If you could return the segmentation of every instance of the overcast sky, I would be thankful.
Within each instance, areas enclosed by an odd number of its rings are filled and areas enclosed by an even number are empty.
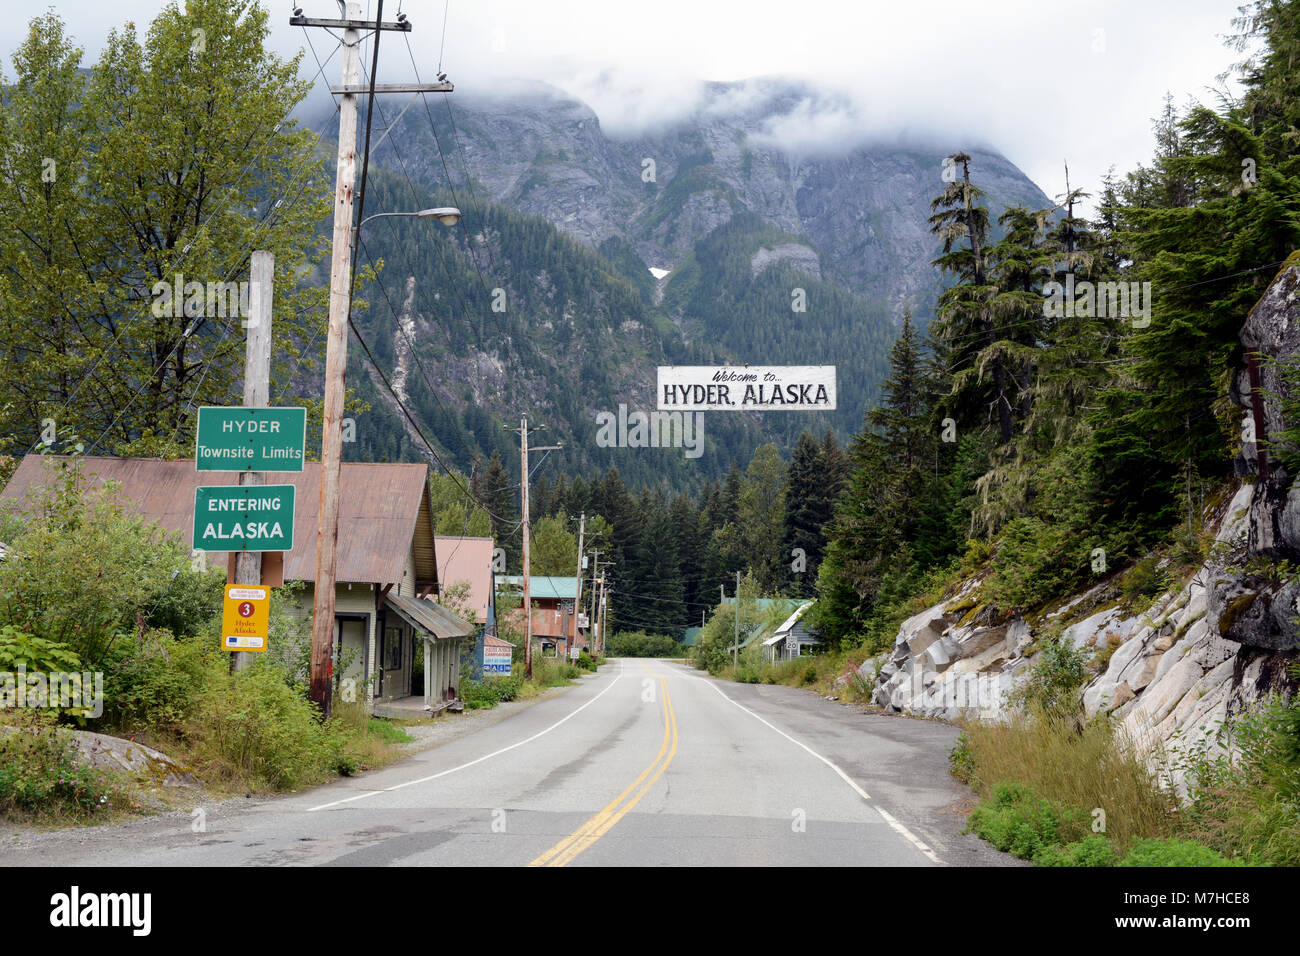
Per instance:
[[[1180,105],[1191,96],[1211,103],[1217,77],[1241,57],[1223,44],[1239,0],[678,0],[385,0],[385,20],[403,9],[415,26],[410,38],[424,80],[438,64],[447,5],[443,68],[462,92],[492,88],[513,77],[545,80],[587,100],[611,135],[629,134],[691,109],[697,82],[781,75],[806,79],[846,94],[851,107],[799,118],[789,133],[823,147],[863,135],[932,134],[953,147],[978,139],[998,149],[1052,196],[1063,191],[1062,161],[1068,159],[1074,185],[1094,186],[1111,164],[1121,172],[1149,159],[1151,122],[1169,90]],[[63,16],[93,63],[107,30],[132,18],[141,27],[164,6],[163,0],[56,0],[50,5]],[[412,68],[400,35],[388,33],[381,46],[380,81],[408,79]],[[272,45],[283,54],[304,46],[304,31],[287,25],[293,3],[274,0]],[[0,48],[6,55],[5,73],[12,78],[10,55],[26,30],[22,16],[0,20]],[[298,0],[308,16],[336,17],[336,0]],[[335,42],[321,30],[310,31],[322,58]],[[329,78],[337,82],[337,57],[328,67]],[[317,70],[307,55],[307,76]]]

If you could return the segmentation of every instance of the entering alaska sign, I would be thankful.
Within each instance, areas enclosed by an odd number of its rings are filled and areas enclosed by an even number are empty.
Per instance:
[[[740,366],[658,366],[657,409],[663,411],[707,411],[836,410],[836,366]]]
[[[195,489],[193,544],[194,550],[235,552],[244,551],[291,551],[293,546],[295,486],[287,485],[252,485],[200,486]]]

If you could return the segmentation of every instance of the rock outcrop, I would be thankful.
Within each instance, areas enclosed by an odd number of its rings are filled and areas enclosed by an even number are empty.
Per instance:
[[[1288,669],[1300,655],[1300,581],[1288,580],[1279,561],[1300,559],[1300,493],[1281,464],[1270,457],[1260,478],[1255,444],[1246,442],[1237,471],[1255,475],[1209,518],[1217,532],[1210,559],[1184,584],[1161,595],[1143,613],[1128,613],[1117,601],[1105,607],[1105,582],[1048,614],[1040,629],[1083,606],[1098,608],[1063,630],[1060,638],[1079,648],[1094,647],[1100,671],[1081,693],[1085,716],[1111,715],[1132,740],[1161,746],[1173,783],[1182,786],[1179,756],[1205,747],[1227,720],[1268,693],[1295,691]],[[1007,624],[979,624],[979,579],[971,579],[951,597],[904,622],[888,660],[874,659],[861,666],[860,675],[875,682],[875,703],[919,716],[994,719],[1008,712],[1007,694],[1034,663],[1034,639],[1022,618]],[[1245,373],[1238,377],[1232,396],[1255,421],[1262,417],[1265,435],[1279,436],[1287,426],[1282,413],[1288,387],[1276,366],[1300,361],[1300,255],[1293,257],[1251,313],[1240,336],[1247,349],[1260,352],[1255,408]]]

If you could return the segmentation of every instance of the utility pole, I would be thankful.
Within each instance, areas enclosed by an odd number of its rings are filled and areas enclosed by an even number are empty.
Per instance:
[[[605,645],[607,635],[608,609],[608,602],[613,589],[610,587],[604,591],[602,600],[605,606],[605,611],[602,615],[602,629],[600,637],[600,645],[602,653]]]
[[[597,615],[597,581],[599,566],[600,549],[593,549],[592,566],[592,581],[590,601],[589,628],[593,649],[596,650],[596,631],[595,626]]]
[[[247,329],[243,395],[243,408],[266,408],[269,402],[269,390],[274,261],[274,253],[267,251],[253,251],[250,262],[249,314],[246,318]],[[233,585],[260,585],[262,581],[262,551],[241,551],[236,554]],[[250,652],[233,652],[231,656],[230,667],[233,673],[251,666],[254,654]],[[264,485],[264,477],[260,472],[244,471],[239,474],[239,485],[244,486]]]
[[[527,680],[533,677],[532,647],[532,630],[530,588],[530,544],[529,540],[530,524],[528,438],[527,415],[521,417],[520,435],[521,439],[521,480],[522,550],[522,596],[526,625],[525,670]]]
[[[310,675],[310,695],[324,719],[330,716],[332,697],[330,682],[335,623],[338,520],[347,340],[353,280],[353,199],[356,182],[358,93],[387,92],[452,91],[452,84],[386,84],[381,87],[360,85],[360,30],[374,31],[377,44],[380,31],[410,32],[412,24],[401,14],[398,22],[382,22],[382,0],[378,4],[375,21],[362,20],[361,4],[355,0],[347,0],[344,20],[305,17],[295,12],[289,25],[343,30],[342,85],[330,88],[332,93],[341,94],[337,158],[335,215],[333,226],[321,459],[320,499],[314,589]]]
[[[608,611],[608,595],[610,590],[607,585],[603,577],[601,583],[600,608],[600,627],[598,637],[598,647],[603,653],[603,649],[606,634]]]
[[[592,587],[593,603],[593,623],[592,634],[593,646],[599,649],[599,629],[602,617],[604,578],[594,574]]]
[[[522,554],[522,596],[526,625],[525,668],[527,678],[532,678],[532,629],[530,583],[530,538],[529,488],[530,482],[528,432],[544,429],[545,425],[533,426],[530,430],[525,413],[518,429],[508,428],[506,430],[519,432],[521,437],[521,480]],[[551,446],[540,446],[532,450],[543,451],[557,450],[563,446],[557,445]]]
[[[574,645],[577,645],[577,622],[581,607],[581,597],[583,570],[582,564],[583,560],[584,535],[585,529],[585,509],[580,515],[580,527],[578,543],[578,561],[575,598],[573,618],[574,622]]]
[[[733,661],[733,670],[738,664],[740,621],[740,572],[739,569],[736,573],[735,603],[734,626]]]

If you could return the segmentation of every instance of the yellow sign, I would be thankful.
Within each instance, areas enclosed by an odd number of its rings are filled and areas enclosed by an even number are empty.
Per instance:
[[[270,587],[255,585],[226,585],[221,637],[222,648],[231,651],[264,652],[267,646],[269,623],[269,609]]]

